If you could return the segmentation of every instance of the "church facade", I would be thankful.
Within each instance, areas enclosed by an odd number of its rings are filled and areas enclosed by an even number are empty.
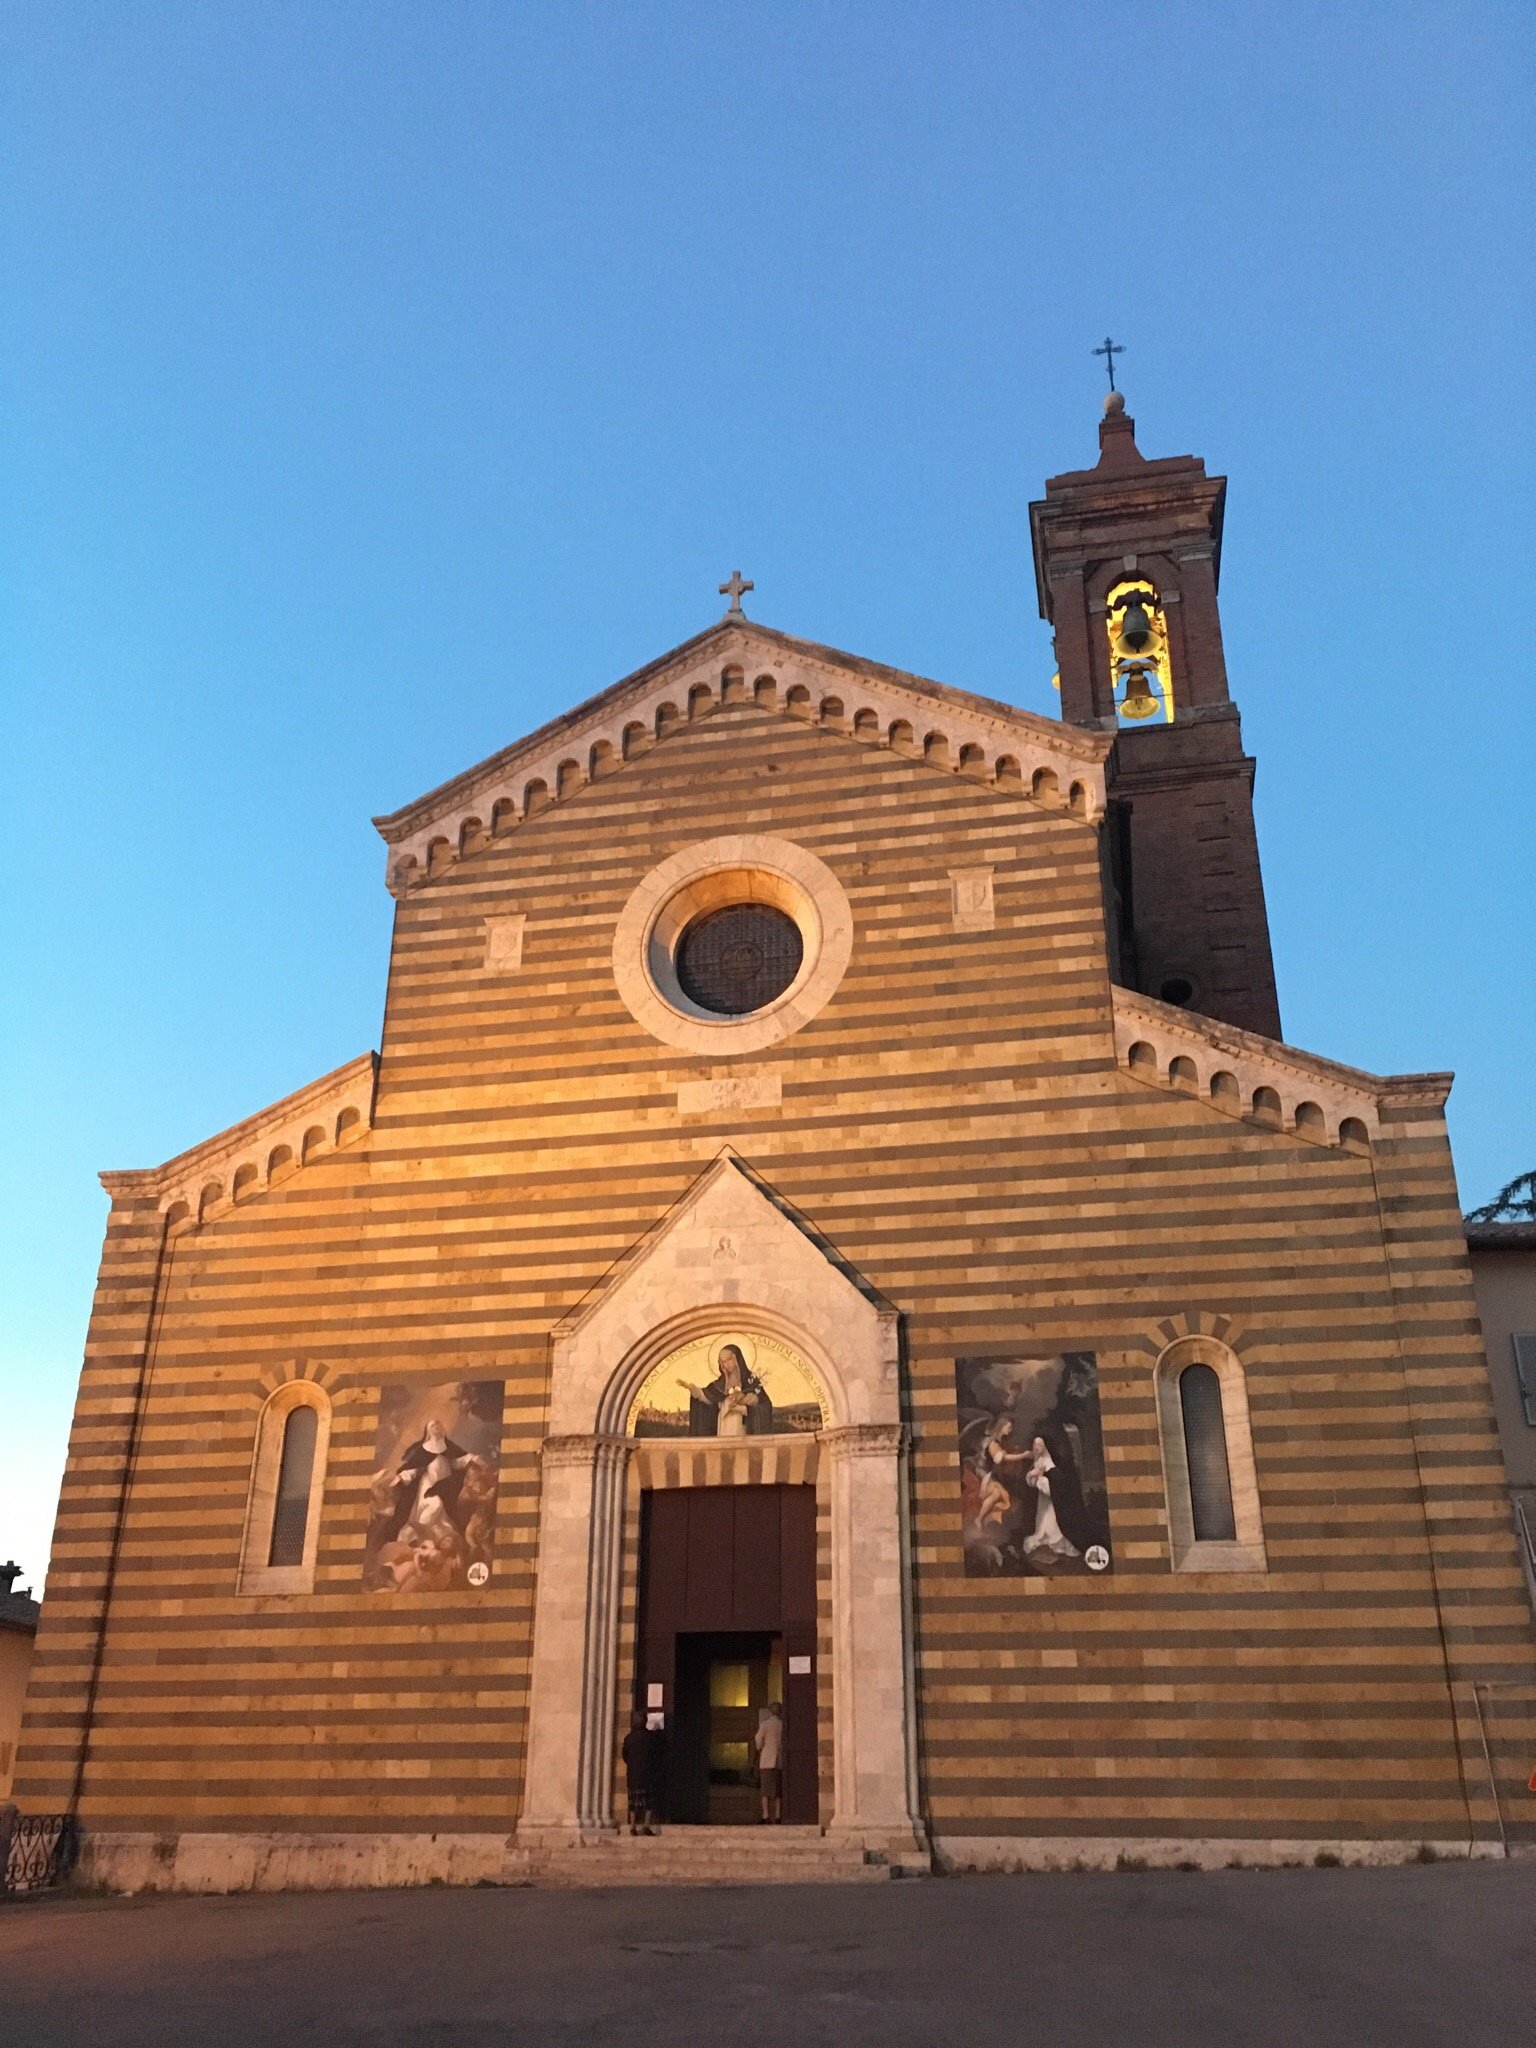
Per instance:
[[[1042,610],[1055,629],[1063,717],[1040,717],[757,626],[733,603],[718,625],[442,788],[380,821],[396,916],[381,1047],[160,1168],[103,1175],[111,1204],[16,1775],[24,1808],[79,1816],[88,1875],[122,1888],[493,1880],[661,1869],[757,1814],[753,1736],[770,1702],[784,1717],[782,1853],[817,1871],[1404,1857],[1472,1853],[1535,1828],[1536,1668],[1443,1118],[1449,1075],[1372,1076],[1283,1043],[1241,728],[1227,688],[1217,607],[1224,486],[1192,458],[1146,461],[1112,400],[1096,467],[1052,479],[1031,517]],[[655,1839],[626,1836],[620,1738],[637,1719],[653,1733]]]

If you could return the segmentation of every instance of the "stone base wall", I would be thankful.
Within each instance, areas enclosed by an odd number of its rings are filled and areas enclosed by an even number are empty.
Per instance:
[[[329,1890],[573,1882],[565,1863],[599,1863],[603,1872],[582,1873],[596,1882],[688,1881],[687,1870],[642,1871],[608,1867],[626,1844],[616,1835],[606,1854],[568,1844],[565,1859],[501,1834],[86,1833],[74,1879],[78,1885],[123,1894],[154,1892],[221,1894],[252,1891]],[[932,1867],[941,1874],[1366,1866],[1498,1858],[1496,1841],[1357,1839],[939,1836],[933,1844]],[[809,1882],[846,1876],[835,1844],[821,1839],[825,1871],[807,1855],[778,1876]],[[907,1844],[883,1845],[908,1875],[917,1875],[926,1861]],[[737,1861],[735,1882],[768,1881],[769,1876]],[[681,1847],[680,1836],[721,1834],[722,1830],[670,1830],[664,1841]]]
[[[1197,1870],[1315,1866],[1387,1867],[1417,1862],[1499,1858],[1501,1851],[1497,1841],[1435,1840],[1097,1837],[937,1836],[934,1842],[934,1866],[945,1874],[1138,1870],[1142,1869]]]
[[[252,1891],[364,1889],[435,1884],[464,1886],[501,1881],[507,1849],[506,1834],[390,1833],[304,1834],[276,1833],[166,1833],[86,1831],[75,1880],[82,1885],[127,1894],[149,1891],[217,1894]]]

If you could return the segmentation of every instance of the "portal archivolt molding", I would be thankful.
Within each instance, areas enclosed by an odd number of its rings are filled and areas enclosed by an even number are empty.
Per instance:
[[[831,1582],[834,1810],[829,1833],[867,1846],[910,1851],[918,1839],[913,1711],[906,1437],[900,1417],[898,1317],[880,1297],[862,1287],[726,1151],[593,1295],[553,1332],[549,1424],[543,1464],[524,1806],[517,1833],[528,1845],[592,1841],[611,1828],[626,1472],[637,1463],[723,1450],[717,1483],[732,1483],[774,1440],[682,1446],[623,1434],[635,1397],[656,1365],[693,1339],[723,1327],[775,1337],[803,1359],[823,1395],[826,1427],[811,1441],[783,1440],[798,1455],[825,1454]]]
[[[620,1432],[643,1379],[670,1351],[725,1320],[774,1335],[801,1352],[826,1395],[830,1424],[899,1423],[899,1317],[887,1302],[858,1286],[815,1240],[759,1187],[730,1148],[725,1148],[678,1204],[632,1251],[603,1287],[574,1309],[552,1333],[550,1435]]]

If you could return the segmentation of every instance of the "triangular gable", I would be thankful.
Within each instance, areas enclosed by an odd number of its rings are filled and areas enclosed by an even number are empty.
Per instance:
[[[553,1333],[549,1434],[622,1431],[632,1393],[659,1356],[702,1324],[740,1317],[778,1331],[800,1348],[825,1385],[839,1423],[898,1422],[898,1313],[830,1245],[725,1147],[682,1197],[557,1325]]]
[[[397,896],[497,833],[643,755],[669,734],[723,702],[750,703],[922,759],[939,771],[964,773],[1015,794],[1072,810],[1092,822],[1104,812],[1104,763],[1114,735],[1092,732],[749,623],[727,620],[400,810],[373,820],[389,847],[388,884]]]

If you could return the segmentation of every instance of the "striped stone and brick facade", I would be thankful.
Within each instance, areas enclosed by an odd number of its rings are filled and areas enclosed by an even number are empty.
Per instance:
[[[160,1170],[115,1174],[16,1780],[24,1808],[79,1812],[92,1869],[107,1883],[200,1886],[496,1878],[600,1835],[615,1811],[617,1737],[634,1693],[640,1499],[646,1487],[793,1483],[817,1487],[819,1815],[828,1839],[957,1865],[1459,1854],[1536,1827],[1527,1790],[1536,1670],[1442,1114],[1449,1076],[1370,1077],[1123,985],[1105,840],[1118,736],[1103,724],[1050,721],[731,619],[382,825],[397,908],[381,1049]],[[1114,1567],[1095,1574],[968,1576],[961,1544],[956,1359],[1087,1352],[1096,1358]],[[617,949],[627,908],[663,865],[719,843],[722,874],[798,849],[818,947],[844,946],[840,972],[771,1043],[656,1035]],[[363,1587],[381,1389],[450,1380],[503,1386],[494,1567],[480,1586],[392,1595]],[[737,1323],[792,1338],[821,1372],[831,1411],[812,1440],[658,1448],[625,1437],[625,1388],[724,1303]],[[1263,1557],[1178,1565],[1160,1363],[1197,1338],[1242,1376]],[[327,1415],[300,1591],[248,1574],[262,1414],[300,1381]]]

